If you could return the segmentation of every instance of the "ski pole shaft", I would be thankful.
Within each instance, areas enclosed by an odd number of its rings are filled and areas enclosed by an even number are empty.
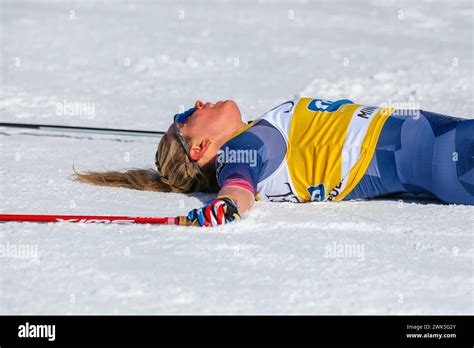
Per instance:
[[[32,222],[63,222],[86,223],[102,223],[107,224],[111,223],[118,224],[131,224],[135,223],[142,224],[148,223],[153,224],[166,224],[171,225],[192,226],[193,224],[188,220],[186,216],[170,217],[157,218],[155,217],[140,217],[118,216],[101,216],[79,215],[33,215],[11,214],[0,214],[0,221]]]
[[[80,132],[87,133],[110,134],[117,134],[135,136],[148,136],[153,137],[158,135],[162,135],[166,132],[162,131],[149,131],[141,130],[119,129],[108,128],[86,127],[71,126],[57,125],[33,124],[19,123],[8,123],[0,122],[0,127],[21,128],[27,129],[46,130],[61,131]]]

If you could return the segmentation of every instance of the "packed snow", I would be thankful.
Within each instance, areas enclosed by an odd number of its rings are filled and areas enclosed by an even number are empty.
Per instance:
[[[234,98],[248,121],[295,95],[328,99],[346,98],[368,105],[408,105],[444,114],[473,119],[473,1],[219,1],[194,2],[188,1],[1,1],[1,58],[0,121],[153,130],[167,130],[173,115],[198,100],[211,101]],[[41,224],[8,222],[0,224],[0,314],[446,314],[473,314],[474,206],[444,205],[431,198],[406,196],[366,201],[302,204],[257,202],[248,217],[238,223],[214,229],[151,225]],[[153,216],[182,216],[212,196],[204,194],[188,195],[91,186],[69,180],[73,170],[91,170],[153,167],[158,138],[125,137],[83,134],[0,128],[1,160],[0,213]]]

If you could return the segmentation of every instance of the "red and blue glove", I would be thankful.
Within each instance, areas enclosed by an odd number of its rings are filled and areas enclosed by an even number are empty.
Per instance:
[[[221,196],[209,201],[201,208],[191,210],[188,214],[188,220],[201,226],[209,227],[223,225],[226,223],[235,221],[240,219],[240,215],[238,213],[238,208],[235,202],[229,196]]]

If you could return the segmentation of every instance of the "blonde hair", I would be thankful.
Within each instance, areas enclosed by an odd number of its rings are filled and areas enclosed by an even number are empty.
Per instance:
[[[218,192],[218,187],[212,162],[199,170],[196,165],[189,159],[177,138],[175,134],[165,133],[158,146],[155,158],[155,163],[158,170],[150,169],[131,168],[125,171],[114,171],[98,172],[92,171],[81,173],[75,171],[71,179],[82,182],[102,186],[123,187],[132,189],[165,192],[178,192],[182,193],[199,192]],[[190,138],[185,140],[190,145]]]

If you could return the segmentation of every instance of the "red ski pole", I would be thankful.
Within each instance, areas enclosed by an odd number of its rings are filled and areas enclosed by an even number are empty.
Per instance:
[[[0,214],[0,221],[32,222],[64,222],[87,223],[102,223],[107,224],[111,223],[118,224],[131,224],[136,223],[143,224],[147,223],[154,224],[166,224],[170,225],[193,226],[193,223],[188,220],[186,216],[168,217],[161,218],[151,217],[140,217],[118,216],[100,216],[78,215],[32,215],[10,214]]]

